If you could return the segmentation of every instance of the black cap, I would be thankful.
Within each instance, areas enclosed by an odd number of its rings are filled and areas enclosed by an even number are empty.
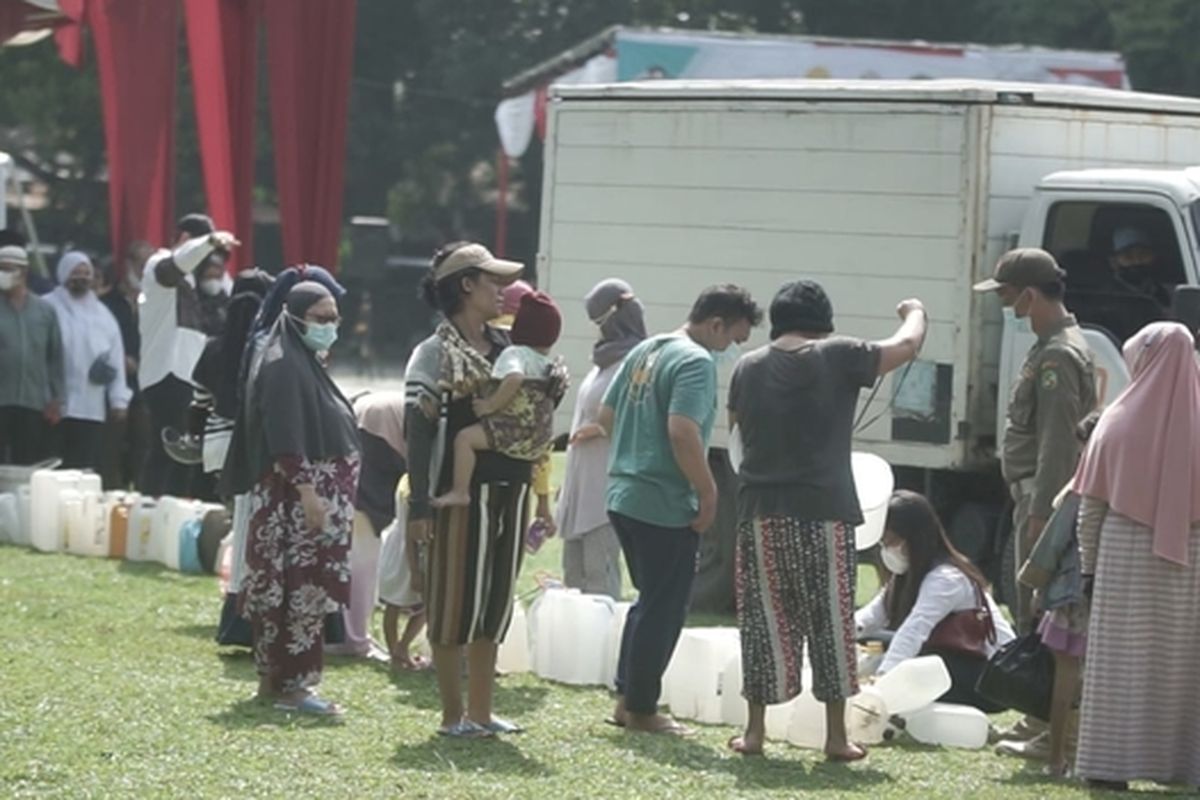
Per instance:
[[[193,238],[206,236],[214,232],[215,228],[213,221],[208,215],[196,213],[192,213],[184,216],[177,222],[177,230]]]
[[[1051,254],[1039,248],[1018,248],[1005,253],[997,263],[993,277],[976,284],[973,288],[977,292],[987,292],[994,291],[1006,285],[1021,288],[1035,287],[1050,284],[1064,279],[1066,274],[1059,266]]]

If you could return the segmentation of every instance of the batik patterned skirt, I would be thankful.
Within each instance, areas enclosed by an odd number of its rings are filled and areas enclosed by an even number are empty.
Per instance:
[[[821,702],[834,702],[857,694],[855,623],[856,554],[853,527],[839,522],[811,521],[783,515],[769,515],[742,521],[738,530],[736,568],[737,611],[742,644],[743,694],[750,703],[770,705],[786,702],[801,693],[806,643],[811,665],[814,697]]]

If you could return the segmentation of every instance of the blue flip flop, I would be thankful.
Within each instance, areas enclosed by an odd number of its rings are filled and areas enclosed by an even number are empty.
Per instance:
[[[276,702],[274,706],[276,710],[327,717],[341,717],[343,713],[335,704],[314,695],[310,695],[295,703]]]
[[[437,733],[441,736],[452,738],[464,738],[469,739],[490,738],[495,735],[492,730],[467,719],[463,719],[452,725],[438,728]]]

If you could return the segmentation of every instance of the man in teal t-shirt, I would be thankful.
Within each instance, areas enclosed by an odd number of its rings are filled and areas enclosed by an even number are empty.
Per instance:
[[[711,525],[716,511],[716,486],[707,461],[707,444],[715,418],[717,380],[714,353],[734,352],[761,320],[761,312],[745,290],[729,284],[707,288],[695,302],[686,324],[678,331],[646,340],[628,354],[604,397],[600,423],[611,435],[607,508],[627,562],[631,580],[640,593],[627,618],[623,632],[617,678],[618,702],[613,721],[628,728],[653,732],[679,733],[685,730],[669,717],[657,713],[662,677],[684,622],[694,574],[699,534]]]

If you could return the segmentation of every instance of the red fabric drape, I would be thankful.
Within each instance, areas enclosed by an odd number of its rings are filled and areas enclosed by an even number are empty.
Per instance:
[[[261,11],[259,0],[185,0],[186,23],[194,89],[199,142],[209,210],[217,227],[235,233],[243,245],[232,252],[228,267],[231,273],[250,265],[253,261],[252,236],[252,205],[255,140],[256,56],[258,22]]]
[[[284,257],[287,263],[317,263],[335,270],[341,231],[345,143],[353,49],[355,4],[352,0],[265,0],[271,118],[277,182],[281,213]]]
[[[65,22],[56,28],[54,35],[61,59],[69,65],[77,69],[81,67],[84,53],[83,29],[85,14],[85,0],[59,0],[59,11],[66,18]]]
[[[86,0],[86,21],[95,47],[103,105],[109,177],[110,230],[114,252],[122,254],[132,241],[142,239],[158,245],[169,241],[174,228],[173,204],[175,139],[174,135],[178,40],[178,4],[153,0]]]

